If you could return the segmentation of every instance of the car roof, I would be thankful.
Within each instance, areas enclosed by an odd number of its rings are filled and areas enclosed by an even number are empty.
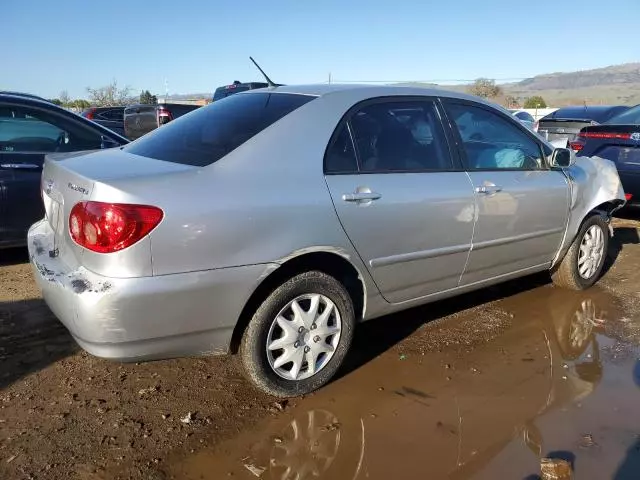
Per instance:
[[[10,91],[0,91],[0,95],[5,96],[24,98],[32,99],[42,101],[48,103],[53,103],[48,100],[36,95],[22,92]]]
[[[350,96],[356,101],[371,98],[389,96],[435,96],[473,101],[488,104],[506,111],[504,108],[496,104],[491,104],[483,99],[459,92],[450,91],[445,89],[435,88],[393,85],[346,84],[310,84],[308,85],[288,85],[266,88],[268,89],[256,89],[238,93],[242,95],[260,93],[266,90],[276,93],[284,93],[306,95],[321,97],[329,95],[339,94]]]

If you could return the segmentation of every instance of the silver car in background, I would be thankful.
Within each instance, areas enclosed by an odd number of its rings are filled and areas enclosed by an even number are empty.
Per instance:
[[[576,159],[571,150],[554,149],[504,110],[469,95],[420,88],[323,85],[262,89],[240,93],[194,111],[120,149],[80,154],[50,155],[45,162],[42,184],[47,217],[31,228],[28,241],[32,265],[46,302],[83,348],[96,356],[120,360],[141,360],[239,351],[249,378],[262,389],[279,397],[310,393],[330,380],[342,364],[359,322],[547,269],[557,284],[574,289],[589,288],[600,276],[608,246],[610,214],[625,202],[615,167],[607,160]]]

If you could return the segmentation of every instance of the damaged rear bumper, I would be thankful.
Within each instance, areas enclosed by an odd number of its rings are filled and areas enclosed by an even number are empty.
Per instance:
[[[80,346],[95,356],[123,361],[132,361],[183,356],[224,353],[228,351],[233,330],[244,306],[260,279],[275,267],[271,265],[256,265],[150,277],[126,278],[108,278],[90,271],[80,265],[69,265],[59,257],[51,257],[49,253],[53,237],[49,223],[42,221],[31,227],[28,236],[29,255],[36,280],[50,309],[66,327]]]

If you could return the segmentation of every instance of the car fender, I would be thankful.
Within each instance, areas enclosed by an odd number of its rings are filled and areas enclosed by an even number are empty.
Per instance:
[[[598,157],[576,157],[575,163],[563,170],[568,180],[570,194],[569,215],[565,235],[561,246],[552,263],[553,268],[564,256],[571,245],[584,220],[601,205],[611,202],[618,203],[616,208],[600,212],[608,216],[626,203],[624,191],[614,163],[608,160]]]

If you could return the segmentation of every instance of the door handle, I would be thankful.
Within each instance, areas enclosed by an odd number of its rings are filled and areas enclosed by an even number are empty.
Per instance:
[[[475,188],[475,192],[480,194],[489,195],[495,194],[503,190],[501,186],[493,185],[482,185]]]
[[[9,163],[5,164],[0,164],[0,168],[9,169],[20,169],[31,170],[40,169],[40,166],[36,164],[22,163]]]
[[[347,202],[354,202],[358,203],[369,202],[380,199],[381,198],[381,194],[374,192],[355,192],[357,193],[345,194],[342,197],[342,199]]]

